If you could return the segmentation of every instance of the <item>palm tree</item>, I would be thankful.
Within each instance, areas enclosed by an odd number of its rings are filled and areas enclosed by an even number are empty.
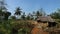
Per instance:
[[[22,12],[20,7],[17,7],[15,13],[15,15],[21,15],[21,11]]]
[[[14,14],[18,20],[19,18],[20,20],[20,16],[22,12],[20,7],[17,7]]]

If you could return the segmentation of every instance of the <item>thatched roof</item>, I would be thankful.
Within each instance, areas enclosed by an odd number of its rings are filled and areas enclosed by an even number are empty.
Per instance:
[[[37,19],[37,20],[44,21],[50,22],[54,22],[54,20],[49,16],[39,16]]]

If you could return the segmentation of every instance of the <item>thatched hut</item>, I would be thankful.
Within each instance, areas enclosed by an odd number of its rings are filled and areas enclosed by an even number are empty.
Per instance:
[[[57,23],[53,20],[55,19],[53,19],[49,16],[41,16],[37,18],[37,22],[40,23],[48,23],[48,25],[49,27],[56,26]]]

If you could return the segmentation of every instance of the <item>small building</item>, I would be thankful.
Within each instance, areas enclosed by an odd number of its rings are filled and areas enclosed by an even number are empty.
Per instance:
[[[49,16],[41,16],[37,18],[37,22],[40,23],[48,23],[48,27],[51,27],[56,26],[57,23],[53,20],[55,19],[53,19]]]

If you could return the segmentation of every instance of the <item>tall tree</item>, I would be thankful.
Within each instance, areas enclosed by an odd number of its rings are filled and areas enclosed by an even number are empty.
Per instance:
[[[44,16],[47,14],[45,12],[42,7],[40,10],[41,15]]]
[[[8,20],[8,18],[11,14],[11,13],[7,11],[6,5],[4,0],[1,0],[0,3],[0,15],[4,16],[4,20]]]
[[[14,14],[16,17],[16,19],[20,19],[20,16],[22,12],[20,7],[17,7]]]
[[[20,7],[17,7],[15,13],[15,15],[21,15],[21,11],[22,12]]]

